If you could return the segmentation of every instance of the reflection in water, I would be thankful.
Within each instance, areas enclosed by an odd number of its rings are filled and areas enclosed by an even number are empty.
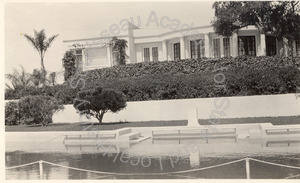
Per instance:
[[[277,141],[267,141],[266,143],[266,147],[288,147],[295,146],[299,146],[300,142],[300,140],[285,140],[281,141],[275,140]]]
[[[300,166],[300,139],[286,140],[273,140],[224,138],[220,139],[216,138],[208,139],[174,139],[170,140],[156,139],[149,139],[138,144],[120,143],[107,143],[100,147],[95,148],[95,145],[80,141],[67,142],[63,144],[49,143],[41,149],[37,149],[34,151],[20,151],[6,152],[6,166],[9,167],[42,160],[62,165],[90,170],[106,172],[127,173],[152,173],[171,172],[187,170],[211,166],[236,160],[246,157],[250,157],[276,163],[294,166]],[[133,179],[185,179],[199,178],[218,179],[245,179],[246,175],[245,166],[245,162],[241,161],[233,164],[206,170],[178,174],[162,175],[114,175],[100,174],[68,169],[47,164],[43,164],[43,179]],[[265,178],[280,179],[288,177],[299,178],[300,171],[295,169],[278,167],[250,161],[251,179],[260,179]],[[29,166],[10,170],[6,170],[6,179],[39,179],[39,167],[37,163]],[[56,152],[50,150],[55,148]]]
[[[41,159],[63,165],[91,170],[110,172],[127,173],[135,173],[172,172],[201,167],[206,167],[231,161],[236,159],[230,158],[223,158],[219,157],[207,158],[201,158],[201,166],[190,167],[190,157],[183,157],[172,167],[169,157],[163,157],[161,161],[157,158],[151,157],[151,165],[147,167],[141,165],[141,163],[134,166],[129,162],[137,162],[137,157],[127,159],[129,163],[125,163],[118,159],[115,161],[117,153],[110,156],[104,156],[101,153],[96,155],[92,154],[83,154],[80,156],[69,154],[45,153],[32,153],[12,152],[10,153],[6,153],[6,164],[8,167],[26,163],[26,162],[39,160]],[[105,179],[120,178],[124,179],[129,178],[147,178],[151,179],[164,178],[200,178],[245,179],[245,161],[211,169],[201,171],[191,172],[169,176],[160,176],[156,175],[148,176],[131,175],[125,176],[108,176],[104,174],[99,174],[67,169],[50,165],[44,164],[44,172],[43,177],[46,179]],[[281,179],[293,175],[299,174],[299,170],[295,170],[287,168],[272,166],[250,161],[251,173],[251,178],[276,178]],[[38,164],[26,167],[6,171],[6,179],[39,179],[38,172]],[[255,158],[273,162],[295,166],[300,166],[300,155],[289,155],[291,156],[261,157],[255,157]],[[161,165],[164,169],[161,170]]]

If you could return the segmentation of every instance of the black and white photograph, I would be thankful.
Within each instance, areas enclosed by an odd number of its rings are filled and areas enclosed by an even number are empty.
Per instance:
[[[62,1],[38,0],[12,1],[6,0],[1,3],[2,31],[1,38],[1,50],[3,106],[2,144],[1,179],[6,182],[15,181],[27,182],[37,180],[61,182],[72,181],[153,181],[157,182],[186,181],[196,182],[205,181],[223,182],[260,181],[299,181],[300,177],[300,1],[110,1]]]

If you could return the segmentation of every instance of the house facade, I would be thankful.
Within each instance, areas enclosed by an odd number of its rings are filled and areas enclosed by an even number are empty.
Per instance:
[[[168,61],[184,59],[210,58],[235,57],[244,55],[251,56],[288,56],[288,44],[286,39],[278,39],[271,35],[264,34],[254,26],[249,26],[241,29],[230,37],[224,37],[216,34],[213,30],[213,26],[201,26],[176,31],[172,31],[160,34],[152,35],[139,35],[139,29],[129,28],[127,35],[115,36],[119,39],[124,39],[128,41],[128,46],[126,49],[126,53],[128,56],[126,64],[131,63],[158,61]],[[104,36],[102,37],[98,37],[85,39],[69,40],[64,41],[68,48],[74,51],[78,59],[78,66],[80,65],[83,71],[107,67],[110,67],[117,64],[117,60],[118,52],[114,51],[109,43],[113,36]],[[293,56],[300,56],[300,40],[295,40],[293,43],[294,45]]]

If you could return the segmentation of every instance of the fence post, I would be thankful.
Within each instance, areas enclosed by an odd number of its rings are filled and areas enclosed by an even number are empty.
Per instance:
[[[246,158],[246,173],[247,179],[250,179],[250,169],[249,158]]]
[[[39,162],[39,168],[40,180],[44,179],[43,178],[43,162],[41,159]]]

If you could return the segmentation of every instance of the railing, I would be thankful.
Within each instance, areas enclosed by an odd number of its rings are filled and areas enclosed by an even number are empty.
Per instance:
[[[296,134],[300,134],[300,128],[295,128],[291,127],[287,128],[288,127],[281,128],[275,127],[277,128],[267,128],[265,129],[266,135],[274,135],[289,134],[287,135]]]
[[[101,147],[107,148],[111,149],[113,146],[113,148],[115,151],[116,152],[118,151],[118,147],[116,145],[109,143],[107,144],[101,144],[101,146],[96,144],[87,144],[89,145],[85,144],[64,144],[64,145],[67,151],[68,150],[77,149],[81,150],[91,148],[89,149],[97,150]]]
[[[290,144],[296,144],[300,143],[300,140],[288,140],[284,141],[267,141],[266,143],[266,147],[288,147],[292,145]],[[280,145],[282,146],[279,146]]]
[[[269,162],[252,158],[244,158],[239,160],[231,161],[229,162],[216,165],[195,169],[180,171],[173,172],[155,173],[123,173],[105,172],[90,170],[67,166],[53,163],[41,160],[39,161],[33,162],[26,164],[11,167],[7,167],[6,170],[18,168],[32,165],[38,163],[39,163],[39,176],[42,181],[43,177],[43,163],[51,165],[60,167],[74,170],[87,172],[99,174],[103,174],[105,175],[100,177],[105,177],[109,175],[129,176],[132,175],[138,176],[141,175],[171,175],[178,176],[180,175],[175,175],[173,174],[178,174],[192,172],[204,170],[214,168],[231,164],[243,161],[245,161],[246,167],[246,179],[250,179],[251,178],[250,173],[250,160],[266,164],[283,167],[288,168],[296,169],[300,170],[300,167],[292,166]]]
[[[99,134],[93,135],[88,136],[90,135],[65,135],[65,137],[63,141],[64,145],[66,140],[90,140],[105,139],[116,139],[116,134],[114,133],[106,133],[108,134],[103,134],[97,135]]]
[[[222,140],[226,140],[227,143],[229,141],[227,140],[232,140],[232,143],[237,143],[237,135],[233,135],[235,136],[217,136],[211,138],[209,137],[203,136],[199,136],[198,138],[193,136],[189,137],[184,137],[183,139],[181,135],[181,138],[180,136],[176,138],[172,137],[173,138],[152,138],[152,144],[156,144],[156,142],[164,141],[168,140],[166,141],[178,142],[178,144],[181,144],[185,142],[183,141],[189,140],[190,142],[190,139],[196,139],[201,141],[197,141],[198,143],[205,142],[207,144],[215,143],[216,141],[214,140],[218,137],[218,142],[222,142]]]
[[[205,137],[206,135],[213,136],[236,136],[236,128],[219,128],[217,132],[209,132],[210,129],[208,128],[194,129],[196,128],[191,129],[187,128],[183,129],[176,129],[172,128],[170,129],[166,129],[152,130],[152,138],[167,138],[172,136],[175,137],[183,137],[181,138],[188,137],[196,137],[194,136]],[[165,133],[166,131],[169,132],[174,132],[172,133]],[[163,133],[156,133],[158,132],[165,132]],[[228,131],[229,130],[231,131]]]

